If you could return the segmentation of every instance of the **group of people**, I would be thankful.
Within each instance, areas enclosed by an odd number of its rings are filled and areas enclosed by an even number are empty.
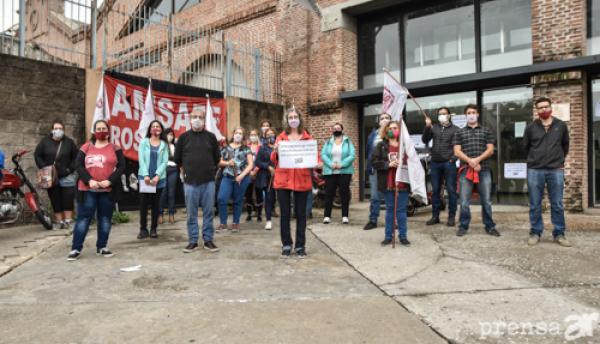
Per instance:
[[[479,121],[479,109],[474,103],[465,107],[466,125],[461,129],[451,122],[450,111],[446,106],[437,109],[438,121],[434,124],[429,117],[425,117],[425,126],[422,136],[422,143],[428,144],[432,141],[429,169],[432,189],[432,217],[425,224],[435,225],[440,223],[442,185],[444,185],[448,196],[448,215],[446,226],[455,227],[457,204],[460,199],[460,209],[457,236],[464,236],[468,231],[471,220],[470,206],[473,190],[477,187],[482,211],[482,218],[486,233],[496,237],[500,236],[493,219],[491,198],[492,184],[492,175],[490,160],[494,153],[495,138],[491,130],[481,125]],[[548,192],[551,208],[551,220],[554,227],[553,236],[555,243],[569,248],[571,244],[565,236],[565,225],[563,201],[565,159],[569,150],[569,134],[567,124],[552,115],[552,100],[542,96],[534,102],[538,118],[526,127],[523,136],[523,148],[527,155],[527,181],[529,197],[531,229],[528,244],[537,245],[544,230],[542,218],[542,201],[545,188]],[[406,156],[398,158],[399,123],[391,120],[390,116],[384,113],[378,117],[379,127],[368,136],[366,152],[368,156],[367,173],[371,187],[370,214],[364,230],[376,229],[382,197],[386,205],[384,246],[391,243],[394,225],[398,227],[400,244],[408,246],[406,211],[410,186],[394,180],[399,158],[406,160]]]
[[[158,225],[164,222],[164,208],[168,209],[168,222],[175,223],[175,193],[178,177],[183,183],[187,220],[188,244],[183,251],[189,253],[199,248],[198,208],[202,208],[202,246],[213,253],[219,250],[214,241],[213,220],[216,206],[220,223],[215,231],[239,231],[245,197],[254,209],[248,209],[248,222],[254,210],[257,221],[262,221],[262,209],[266,219],[265,229],[272,230],[272,217],[278,201],[280,214],[281,255],[286,258],[293,254],[301,258],[306,256],[306,224],[312,208],[313,170],[309,168],[283,168],[279,166],[278,146],[284,141],[313,140],[298,110],[291,108],[286,111],[283,130],[279,135],[268,120],[262,121],[258,130],[235,129],[226,144],[218,142],[216,136],[205,128],[205,113],[198,110],[190,114],[191,129],[176,138],[174,132],[157,120],[151,122],[138,150],[138,181],[151,188],[152,192],[140,192],[140,230],[137,239],[158,238]],[[39,143],[34,154],[38,168],[55,165],[58,182],[47,190],[54,212],[56,227],[65,228],[71,225],[74,199],[77,198],[77,219],[73,229],[73,244],[68,260],[79,259],[91,220],[96,216],[98,235],[96,246],[98,255],[109,257],[113,255],[107,246],[114,206],[118,198],[120,178],[125,169],[125,158],[120,147],[110,143],[110,125],[105,121],[94,122],[92,139],[79,148],[65,133],[64,126],[60,121],[54,121],[51,134]],[[432,216],[427,225],[440,224],[442,184],[449,196],[447,226],[454,227],[457,208],[460,201],[460,210],[457,235],[464,236],[468,231],[471,218],[470,205],[473,188],[478,190],[486,234],[500,236],[492,216],[491,193],[492,178],[489,159],[494,153],[495,140],[491,130],[479,124],[479,110],[475,104],[465,107],[466,126],[459,128],[451,123],[450,110],[444,106],[437,110],[437,123],[426,117],[422,139],[425,144],[432,140],[430,171],[432,190]],[[524,148],[527,154],[531,230],[528,245],[538,244],[543,231],[541,204],[546,185],[550,198],[554,240],[562,246],[572,246],[565,236],[565,225],[562,198],[564,186],[564,162],[570,145],[567,124],[552,116],[551,99],[541,97],[535,103],[538,118],[528,125],[523,136]],[[396,227],[400,244],[409,247],[407,215],[410,190],[409,184],[396,181],[396,169],[407,160],[407,155],[400,156],[401,124],[384,113],[378,117],[379,126],[367,139],[367,173],[371,187],[371,202],[369,220],[364,230],[376,229],[382,198],[386,207],[383,246],[390,245]],[[355,148],[340,122],[331,126],[331,137],[323,143],[318,159],[325,181],[326,198],[323,223],[331,223],[333,200],[338,189],[341,200],[342,224],[349,224],[350,187],[356,156]],[[296,221],[296,238],[291,236],[291,219],[294,214]],[[228,226],[228,203],[233,207],[232,224]],[[150,228],[147,222],[148,209],[151,213]]]

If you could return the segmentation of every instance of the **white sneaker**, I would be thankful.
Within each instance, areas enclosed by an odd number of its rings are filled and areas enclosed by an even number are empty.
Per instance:
[[[267,221],[264,228],[266,229],[264,230],[271,230],[272,228],[272,223],[271,221]]]
[[[329,224],[331,221],[332,220],[328,217],[324,217],[323,222],[325,224]]]
[[[347,217],[343,217],[342,220],[342,224],[349,224],[349,218]]]

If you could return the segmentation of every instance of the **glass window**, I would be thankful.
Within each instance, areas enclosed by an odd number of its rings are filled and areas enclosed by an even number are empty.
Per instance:
[[[476,103],[476,91],[467,92],[448,94],[417,98],[417,100],[425,112],[429,114],[435,124],[437,121],[437,109],[444,106],[450,109],[451,114],[462,114],[465,106],[469,104]],[[425,125],[423,116],[415,103],[410,98],[407,102],[406,109],[405,121],[410,134],[413,135],[422,134]]]
[[[475,59],[474,8],[472,0],[460,0],[408,13],[405,17],[405,41],[406,81],[409,82],[472,73],[476,72]]]
[[[594,205],[596,206],[600,205],[600,79],[592,80],[592,99],[593,109],[591,110],[593,113],[593,157],[592,161],[593,165],[593,195]]]
[[[387,68],[396,77],[400,80],[400,58],[399,45],[400,41],[399,32],[399,23],[397,18],[386,19],[375,22],[368,22],[361,25],[359,37],[359,46],[362,52],[361,60],[362,76],[362,88],[367,88],[379,86],[383,85],[383,67]]]
[[[200,0],[175,0],[175,12],[179,12],[183,11],[183,10],[200,3]]]
[[[482,70],[485,71],[532,64],[532,54],[531,13],[531,0],[483,0],[481,6],[481,32]]]
[[[591,55],[600,54],[600,0],[588,0],[588,26],[587,24],[588,29],[587,33],[588,41],[588,54]]]
[[[527,157],[522,147],[524,128],[533,120],[533,92],[531,87],[520,87],[508,89],[483,91],[482,124],[491,129],[496,138],[495,153],[492,159],[491,167],[493,182],[496,186],[497,198],[500,203],[509,204],[527,205],[527,184],[526,179],[519,179],[504,175],[505,167],[520,166],[507,164],[526,163]]]

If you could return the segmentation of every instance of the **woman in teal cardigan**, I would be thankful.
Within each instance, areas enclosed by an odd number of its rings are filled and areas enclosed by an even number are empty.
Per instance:
[[[323,223],[327,224],[331,222],[331,216],[333,201],[337,190],[339,187],[342,209],[342,224],[349,224],[350,184],[354,170],[353,163],[355,159],[355,148],[348,136],[343,135],[343,125],[339,123],[335,123],[332,128],[332,137],[325,142],[321,152],[321,159],[323,163],[323,173],[326,183],[326,200]]]
[[[137,238],[142,239],[149,237],[158,238],[157,229],[160,212],[159,206],[161,193],[166,184],[166,173],[169,156],[168,146],[163,136],[164,128],[160,121],[156,120],[150,123],[146,136],[139,144],[138,153],[138,160],[139,164],[138,177],[140,184],[144,183],[148,186],[156,186],[156,193],[140,193],[140,231]],[[151,228],[149,233],[147,226],[147,215],[149,206],[151,206]]]

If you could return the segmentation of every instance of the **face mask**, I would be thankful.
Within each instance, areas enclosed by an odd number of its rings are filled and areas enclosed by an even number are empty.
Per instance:
[[[546,110],[548,111],[540,112],[539,111],[538,116],[543,120],[545,120],[549,118],[552,114],[552,110]]]
[[[161,129],[157,128],[155,128],[151,130],[151,134],[155,136],[159,136],[161,133]]]
[[[201,129],[204,125],[204,120],[200,118],[195,118],[191,120],[191,124],[193,129]]]
[[[173,142],[174,138],[174,136],[172,135],[167,135],[167,139],[169,143]]]
[[[443,114],[438,116],[438,120],[441,124],[445,124],[448,123],[448,118],[449,116],[445,114]]]
[[[95,134],[94,134],[97,140],[103,141],[108,139],[109,135],[109,132],[95,132]]]
[[[386,126],[390,121],[390,120],[386,118],[387,119],[381,119],[379,123],[380,124],[380,128],[382,128]]]
[[[234,134],[233,139],[235,143],[241,143],[242,139],[243,139],[243,135],[241,134]]]
[[[397,129],[393,130],[389,130],[387,134],[388,134],[388,138],[398,138],[399,136],[399,130]]]
[[[465,116],[467,117],[467,121],[469,124],[473,124],[477,123],[477,115],[473,114],[469,114]]]
[[[51,131],[53,132],[52,133],[53,137],[57,139],[61,139],[64,135],[64,131],[61,129],[55,129]]]
[[[267,138],[267,142],[270,144],[274,144],[276,140],[277,139],[273,136],[271,136]]]
[[[339,130],[335,130],[337,131],[333,131],[333,135],[336,137],[342,136],[343,132]]]
[[[291,128],[298,128],[300,124],[300,120],[298,119],[291,119],[287,121],[289,122],[288,123]]]
[[[264,134],[269,128],[270,127],[261,127],[261,132]]]
[[[259,140],[258,136],[254,135],[250,136],[250,141],[254,143],[258,142]]]

